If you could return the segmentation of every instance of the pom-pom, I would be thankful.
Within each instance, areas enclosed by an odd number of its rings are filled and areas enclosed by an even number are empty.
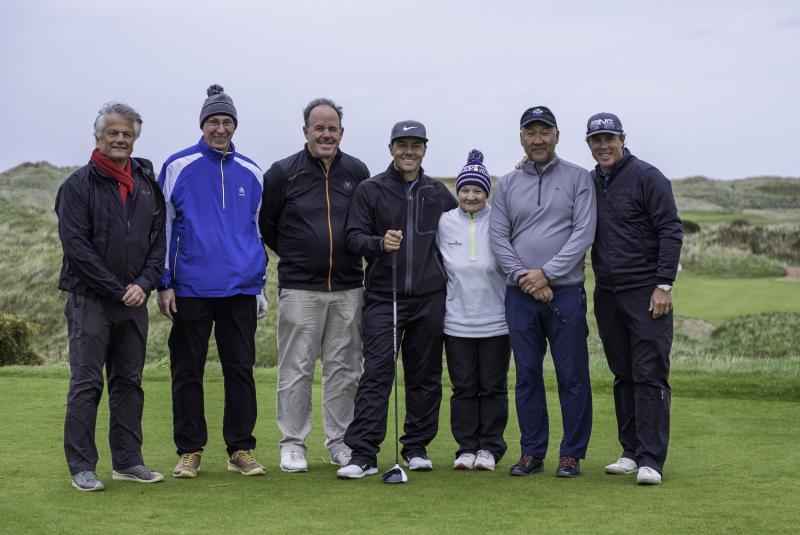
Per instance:
[[[469,153],[468,158],[467,165],[481,165],[483,162],[484,156],[478,149],[474,149]]]
[[[224,88],[221,86],[217,84],[212,84],[214,85],[209,86],[207,90],[207,96],[210,97],[214,95],[220,94],[224,92]]]

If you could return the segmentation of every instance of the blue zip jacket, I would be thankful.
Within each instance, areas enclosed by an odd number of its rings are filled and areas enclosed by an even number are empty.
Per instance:
[[[168,250],[161,287],[172,287],[177,296],[215,298],[243,294],[254,295],[259,294],[266,280],[265,272],[267,259],[258,228],[263,186],[262,172],[252,160],[236,152],[232,143],[229,152],[223,153],[209,147],[202,137],[198,143],[169,157],[162,167],[158,180],[164,194],[167,208],[166,235]]]

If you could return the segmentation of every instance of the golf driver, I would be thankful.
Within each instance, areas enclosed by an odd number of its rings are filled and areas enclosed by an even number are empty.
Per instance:
[[[382,479],[385,484],[402,484],[408,482],[408,478],[405,472],[401,467],[399,463],[399,448],[398,401],[398,388],[397,365],[398,354],[397,331],[397,274],[396,253],[393,253],[392,272],[393,315],[393,338],[394,378],[394,413],[395,435],[395,465],[389,470],[383,474]]]

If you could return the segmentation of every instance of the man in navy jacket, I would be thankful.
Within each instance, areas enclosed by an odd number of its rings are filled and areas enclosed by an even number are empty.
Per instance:
[[[670,352],[673,331],[672,288],[677,272],[682,241],[681,225],[669,180],[655,167],[633,156],[625,146],[625,134],[618,116],[608,113],[598,113],[590,118],[587,125],[586,141],[597,164],[592,176],[596,184],[597,206],[597,229],[592,251],[592,262],[596,280],[594,309],[608,364],[615,378],[613,387],[619,437],[623,452],[619,459],[605,468],[608,474],[626,474],[636,472],[638,484],[660,484],[668,447],[671,392],[668,381]]]
[[[228,469],[246,475],[264,475],[264,468],[251,456],[257,442],[252,433],[256,423],[257,409],[254,377],[257,296],[261,293],[265,280],[266,256],[257,225],[262,199],[262,172],[254,162],[236,151],[231,141],[238,124],[237,113],[230,97],[217,85],[212,85],[200,113],[200,125],[203,135],[198,143],[169,157],[162,168],[158,179],[167,203],[167,236],[168,252],[158,297],[160,311],[173,322],[169,337],[172,383],[174,440],[180,460],[173,471],[173,477],[195,478],[207,437],[203,400],[203,373],[213,324],[224,381],[225,392],[223,434],[229,458]]]

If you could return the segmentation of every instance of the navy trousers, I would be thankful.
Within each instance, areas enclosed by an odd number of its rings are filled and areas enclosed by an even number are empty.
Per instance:
[[[105,365],[109,394],[109,440],[113,469],[123,469],[143,463],[141,454],[142,436],[141,420],[144,400],[141,384],[148,328],[147,306],[127,307],[122,303],[70,293],[65,308],[69,340],[69,357],[71,373],[64,427],[64,448],[70,474],[96,469],[98,453],[95,443],[95,431],[98,406],[103,392],[103,369]]]
[[[543,362],[549,340],[556,373],[564,434],[560,446],[560,455],[583,459],[586,454],[592,426],[592,404],[588,360],[586,308],[586,296],[583,285],[553,286],[554,297],[550,303],[539,302],[516,287],[508,287],[506,294],[506,316],[516,367],[516,406],[521,435],[521,454],[543,459],[547,452],[549,436],[549,423],[543,376]]]
[[[405,458],[426,454],[427,446],[437,434],[440,402],[442,394],[441,380],[445,294],[444,290],[421,296],[398,296],[397,311],[398,316],[397,339],[404,371],[406,414],[404,424],[404,434],[400,439],[402,446],[401,454]],[[368,291],[365,295],[362,317],[362,331],[364,366],[355,398],[354,417],[345,434],[344,441],[353,451],[351,463],[376,466],[379,447],[385,438],[390,396],[394,381],[392,295]]]
[[[635,460],[639,466],[647,466],[662,472],[667,453],[669,439],[671,391],[668,381],[670,363],[669,358],[673,334],[673,312],[654,320],[648,308],[653,286],[648,286],[615,293],[596,287],[594,294],[594,308],[599,331],[609,367],[614,375],[613,388],[619,440],[623,450],[622,456]]]
[[[176,297],[177,309],[168,341],[171,362],[174,439],[178,455],[202,450],[206,444],[208,435],[204,411],[203,379],[210,335],[213,325],[224,382],[223,436],[229,455],[238,450],[250,450],[255,448],[256,440],[253,434],[257,416],[257,406],[253,367],[255,362],[256,300],[255,295],[236,295],[225,298],[200,298]]]

